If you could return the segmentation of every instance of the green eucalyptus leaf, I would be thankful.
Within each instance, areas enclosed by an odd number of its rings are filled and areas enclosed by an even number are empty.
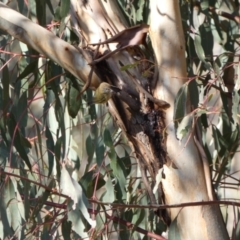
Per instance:
[[[39,213],[40,215],[40,212],[45,204],[50,195],[50,191],[49,191],[46,189],[41,195],[41,196],[36,195],[38,196],[38,197],[36,201],[35,200],[35,205],[31,214],[31,217],[34,218],[38,216]]]
[[[68,14],[70,9],[70,0],[61,0],[60,12],[61,18],[65,18]]]
[[[172,221],[172,222],[169,228],[168,239],[173,240],[182,240],[179,228],[178,226],[177,217]]]
[[[77,98],[79,94],[80,90],[78,87],[77,87],[71,82],[70,81],[68,85],[67,98],[67,103],[69,115],[73,118],[75,118],[77,115],[80,108],[82,104],[82,102],[81,97],[78,101]]]
[[[222,73],[224,66],[228,63],[229,57],[233,54],[230,52],[225,52],[221,54],[215,59],[213,66],[214,70],[216,73],[216,74],[220,75]]]
[[[0,105],[1,109],[4,109],[6,111],[8,108],[10,103],[9,88],[10,82],[10,78],[9,74],[8,65],[5,65],[7,63],[1,57],[0,59],[2,62],[2,64],[6,66],[3,67],[1,73],[2,71],[2,79],[1,84],[2,84],[1,92],[0,97],[1,95]]]
[[[194,118],[193,114],[189,114],[185,116],[182,120],[178,126],[176,134],[177,135],[177,139],[181,140],[180,141],[185,137],[189,135],[190,132],[191,134],[192,128],[193,116]]]
[[[88,212],[89,203],[80,185],[72,178],[64,165],[63,165],[61,170],[60,187],[62,191],[62,193],[70,197],[72,201],[71,201],[69,206],[68,204],[68,209],[72,211],[69,212],[69,220],[71,220],[73,225],[73,231],[78,231],[76,227],[79,223],[79,221],[83,221],[78,217],[75,222],[75,219],[74,221],[72,220],[76,217],[76,213],[80,212],[92,227],[95,227],[96,223],[94,220],[92,220]],[[82,236],[82,232],[80,235]]]
[[[109,177],[106,182],[105,187],[106,190],[104,196],[103,194],[102,200],[106,202],[114,202],[115,200],[114,185],[113,187],[112,179]]]
[[[61,137],[59,138],[58,138],[55,145],[55,149],[54,153],[55,153],[56,164],[57,176],[59,180],[60,178],[60,164],[62,159],[61,155],[62,141],[62,137]]]
[[[106,128],[105,127],[104,134],[104,141],[105,145],[112,149],[114,148],[113,143],[112,137],[110,131]]]
[[[63,237],[64,240],[72,240],[72,239],[71,236],[70,238],[71,234],[72,223],[66,219],[64,219],[61,225],[61,226]]]
[[[204,64],[206,68],[206,69],[211,70],[211,66],[209,62],[206,62],[206,58],[204,50],[201,43],[202,39],[201,41],[201,36],[197,34],[196,34],[194,38],[194,40],[195,50],[198,57]]]
[[[130,156],[126,150],[125,152],[125,156],[121,158],[119,158],[120,164],[122,164],[122,168],[124,168],[124,173],[126,177],[131,173],[132,165]]]
[[[95,189],[95,184],[96,186],[96,190],[100,189],[105,183],[105,179],[104,181],[103,175],[99,174],[98,177],[95,177],[95,172],[91,171],[87,172],[86,172],[80,180],[79,182],[81,185],[85,193],[88,198],[91,198],[93,194]]]
[[[86,139],[86,150],[88,157],[88,162],[90,163],[92,161],[94,154],[94,142],[90,136],[90,134]]]
[[[238,125],[239,121],[239,110],[240,96],[239,92],[234,89],[232,93],[232,118],[234,123],[233,126],[235,128],[231,130],[235,130]]]
[[[124,174],[124,169],[123,171],[122,165],[119,164],[119,161],[116,155],[116,154],[111,153],[112,156],[109,156],[111,160],[110,163],[111,169],[113,170],[113,174],[117,180],[116,189],[117,194],[123,199],[126,199],[126,190],[125,186],[126,182],[126,178]],[[117,199],[120,200],[122,200],[121,199]]]
[[[46,139],[46,143],[48,155],[48,177],[50,176],[53,170],[54,162],[54,151],[55,149],[54,142],[52,134],[49,129],[47,125],[46,127],[46,132],[45,130]]]
[[[38,60],[35,60],[33,61],[26,66],[26,67],[17,78],[16,81],[17,79],[17,81],[22,79],[28,76],[29,74],[34,73],[38,70]]]
[[[31,164],[28,157],[27,153],[25,149],[22,145],[22,141],[21,139],[23,138],[20,132],[17,124],[15,120],[14,115],[10,113],[8,119],[8,124],[9,132],[10,134],[15,147],[18,152],[20,156],[24,161],[27,165],[30,170],[31,170]]]
[[[52,14],[53,16],[54,14],[54,10],[52,5],[51,0],[46,0],[46,3],[49,9]]]
[[[105,148],[102,140],[99,140],[97,143],[95,152],[96,154],[96,161],[99,167],[100,166],[101,166],[103,161],[104,161]]]
[[[28,104],[27,91],[23,91],[19,99],[16,98],[14,101],[12,108],[12,113],[14,114],[15,118],[18,122],[20,128],[22,129],[26,127],[27,126],[28,116]]]
[[[36,1],[36,14],[38,21],[39,22],[41,26],[45,26],[46,24],[46,0],[41,0],[43,1]]]
[[[174,102],[174,121],[175,129],[177,129],[178,125],[181,121],[184,116],[185,116],[186,110],[186,106],[188,90],[188,85],[186,84],[184,84],[180,89],[178,92]]]

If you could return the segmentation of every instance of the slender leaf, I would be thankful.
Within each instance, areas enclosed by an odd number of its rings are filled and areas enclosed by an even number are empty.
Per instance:
[[[81,97],[78,101],[77,98],[80,91],[79,87],[77,87],[71,82],[69,82],[68,86],[67,99],[68,109],[69,115],[73,118],[75,118],[77,115],[80,108],[82,104]]]
[[[182,240],[179,228],[178,226],[177,217],[172,221],[172,222],[169,229],[168,239],[171,240]]]
[[[174,102],[174,121],[175,129],[177,129],[179,123],[185,115],[186,113],[186,105],[188,90],[188,85],[186,84],[184,84],[180,89],[178,92]]]
[[[13,114],[10,114],[8,118],[8,125],[9,131],[13,141],[14,145],[18,152],[20,156],[24,161],[27,165],[30,170],[31,170],[31,164],[28,157],[27,153],[25,149],[22,145],[22,141],[21,139],[23,138],[20,133],[16,122]]]
[[[53,138],[51,133],[48,127],[46,127],[46,131],[45,132],[47,140],[46,141],[47,148],[48,154],[48,166],[49,170],[48,172],[48,176],[50,176],[52,172],[54,164],[54,152],[55,148]]]
[[[63,239],[66,240],[71,240],[70,234],[71,232],[71,227],[72,225],[70,221],[67,221],[67,219],[64,219],[61,226],[62,227]]]
[[[26,77],[31,73],[34,73],[38,68],[38,60],[35,60],[33,61],[26,66],[26,67],[17,78],[17,80],[20,80]]]
[[[62,18],[66,17],[69,12],[70,6],[70,0],[61,0],[60,14]]]

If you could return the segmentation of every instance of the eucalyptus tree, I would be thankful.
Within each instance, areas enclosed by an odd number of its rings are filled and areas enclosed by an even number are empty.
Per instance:
[[[166,231],[169,239],[229,239],[226,224],[226,215],[221,213],[219,200],[224,200],[223,181],[234,171],[240,171],[234,163],[239,143],[239,90],[239,17],[236,13],[240,4],[205,1],[201,3],[190,3],[186,1],[124,1],[62,0],[59,4],[53,1],[17,1],[0,4],[1,54],[1,69],[0,104],[1,114],[0,125],[1,133],[0,150],[2,175],[1,190],[1,239],[8,237],[23,239],[37,237],[44,239],[114,238],[131,239],[166,239]],[[106,82],[119,89],[106,104],[87,105],[101,82]],[[239,221],[236,217],[235,224],[228,228],[229,233],[235,240],[239,234]],[[240,184],[236,178],[232,178],[235,185]],[[239,204],[225,201],[226,205]]]

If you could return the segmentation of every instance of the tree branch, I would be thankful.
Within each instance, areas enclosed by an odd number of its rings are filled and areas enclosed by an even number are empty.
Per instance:
[[[13,10],[4,4],[0,2],[0,28],[19,40],[23,42],[34,49],[40,53],[45,55],[68,71],[76,77],[80,79],[85,82],[87,82],[88,76],[91,69],[84,57],[84,54],[88,54],[87,50],[78,49],[57,37],[52,33],[44,28],[34,23],[19,13]],[[91,86],[93,89],[97,88],[101,81],[95,73],[93,73],[91,84]]]

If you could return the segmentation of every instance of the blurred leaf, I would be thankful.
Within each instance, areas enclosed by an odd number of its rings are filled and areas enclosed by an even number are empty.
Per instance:
[[[48,167],[49,169],[48,174],[48,178],[51,174],[53,169],[54,163],[54,149],[55,151],[54,141],[51,133],[48,127],[49,126],[46,126],[46,130],[45,132],[46,138],[46,142],[48,157]]]
[[[125,171],[124,173],[126,177],[131,173],[132,163],[131,164],[131,159],[127,151],[125,151],[125,156],[121,158],[119,158],[120,163],[122,164],[122,169],[123,167]]]
[[[59,6],[57,6],[54,13],[54,21],[59,22],[61,22],[62,17],[61,19],[61,12],[60,14],[61,10],[61,7]]]
[[[41,196],[38,194],[36,195],[37,199],[35,201],[35,205],[31,214],[32,219],[33,218],[37,217],[40,212],[45,204],[50,195],[51,192],[46,189],[44,191],[42,188],[41,191],[43,190],[43,194],[42,192]],[[51,190],[52,186],[53,188],[54,182],[52,179],[46,187],[50,188]]]
[[[9,91],[9,86],[10,82],[8,66],[6,65],[5,65],[1,72],[2,72],[2,82],[1,80],[2,87],[2,89],[0,85],[1,91],[1,95],[0,93],[1,98],[0,105],[1,109],[5,110],[6,112],[9,107],[10,102]],[[3,64],[7,64],[6,63],[4,59],[0,58]]]
[[[132,223],[134,224],[134,227],[140,226],[140,225],[144,219],[146,214],[145,209],[141,208],[137,209],[135,209],[133,213]],[[134,231],[134,228],[133,229]]]
[[[199,35],[195,35],[194,42],[196,52],[199,59],[203,62],[205,62],[205,57],[206,59],[205,54],[203,48],[201,44],[201,37]]]
[[[117,184],[115,185],[117,194],[119,197],[120,195],[122,199],[117,199],[119,200],[126,199],[126,190],[125,186],[126,182],[126,178],[124,174],[124,169],[122,167],[124,166],[119,163],[120,162],[115,152],[108,152],[110,160],[111,158],[110,164],[112,171],[113,169],[113,174],[116,178],[117,180]],[[120,189],[118,189],[118,185],[119,184]]]
[[[46,24],[46,0],[42,0],[40,1],[36,1],[36,15],[39,22],[41,26],[45,26]]]
[[[188,85],[186,84],[184,84],[180,89],[178,92],[174,102],[174,121],[175,129],[177,130],[178,125],[182,119],[185,115],[186,111],[186,106],[188,90]]]
[[[107,218],[106,220],[106,213],[105,215],[106,210],[104,206],[101,206],[100,209],[99,213],[96,216],[96,231],[98,232],[102,231],[105,227],[106,222]],[[101,235],[102,239],[104,239],[103,235]]]
[[[191,81],[190,83],[189,81],[188,88],[188,92],[190,96],[191,101],[191,105],[195,108],[194,109],[198,107],[199,103],[199,94],[198,87],[196,81]]]
[[[113,187],[112,179],[109,177],[106,182],[105,186],[106,190],[104,196],[103,194],[102,200],[106,202],[114,202],[115,200],[114,185]]]
[[[9,194],[9,198],[6,206],[9,212],[8,219],[10,220],[11,226],[14,231],[18,231],[17,230],[22,223],[21,215],[19,214],[18,205],[18,201],[15,197],[15,191],[14,186],[10,177],[6,184],[6,188]]]
[[[105,128],[104,133],[104,141],[105,145],[112,149],[114,148],[112,138],[110,132],[107,128]]]
[[[41,235],[41,239],[43,240],[47,239],[50,240],[54,240],[53,236],[51,236],[50,231],[51,226],[50,221],[52,221],[51,216],[47,215],[44,217],[43,224],[43,229]]]
[[[61,18],[64,18],[68,15],[70,7],[70,0],[61,0],[60,11]]]
[[[219,152],[220,156],[223,156],[227,148],[227,144],[226,144],[225,140],[222,135],[218,128],[216,126],[212,125],[212,129],[214,141],[215,149]]]
[[[26,77],[31,73],[34,73],[38,68],[38,60],[35,60],[33,61],[26,66],[26,67],[17,78],[16,81],[20,80]]]
[[[24,0],[17,0],[18,4],[18,8],[20,13],[23,14],[24,4]]]
[[[11,180],[13,185],[15,194],[14,193],[15,197],[15,203],[17,206],[18,212],[20,216],[19,218],[20,218],[24,220],[25,220],[25,209],[23,203],[22,198],[19,192],[18,185],[18,183],[15,177],[10,177]]]
[[[215,59],[215,60],[213,65],[215,73],[219,75],[224,71],[224,67],[228,62],[229,56],[233,54],[230,52],[225,52],[221,54]]]
[[[100,138],[98,142],[97,141],[96,149],[96,153],[95,151],[96,155],[96,161],[98,165],[98,166],[102,166],[101,165],[104,159],[105,149],[104,144],[103,146],[103,142]]]
[[[188,136],[189,134],[192,130],[193,115],[193,113],[186,115],[181,121],[179,125],[178,126],[176,136],[177,134],[177,139],[181,141],[184,137]]]
[[[234,124],[233,125],[234,127],[233,129],[234,131],[237,126],[239,121],[238,117],[239,111],[239,109],[240,97],[239,92],[234,89],[232,93],[232,116]]]
[[[11,112],[8,117],[8,125],[9,131],[13,141],[14,145],[20,156],[24,161],[27,165],[30,171],[31,171],[31,164],[29,160],[28,156],[25,149],[22,145],[22,138],[23,138],[20,133],[16,122],[13,114]]]
[[[9,149],[3,141],[1,142],[0,143],[0,168],[5,169],[7,163],[9,158]],[[1,180],[1,177],[0,179]],[[1,181],[0,182],[1,184]]]
[[[10,224],[11,223],[11,219],[9,215],[9,209],[7,208],[7,204],[11,198],[10,192],[9,189],[9,182],[8,180],[4,186],[0,188],[0,192],[2,197],[0,199],[0,207],[1,219],[0,224],[2,225],[1,227],[4,231],[0,233],[1,234],[4,236],[8,235],[10,236],[14,233]]]
[[[26,180],[22,180],[22,181],[24,188],[23,195],[24,193],[24,203],[23,201],[24,205],[25,214],[25,218],[27,221],[30,215],[30,205],[29,196],[30,186],[30,182]],[[24,170],[22,175],[24,175],[24,177],[27,177],[27,174],[24,173],[26,173]]]
[[[139,0],[138,3],[138,8],[136,12],[136,21],[139,22],[143,21],[143,13],[145,2],[145,0]]]
[[[94,227],[96,223],[91,219],[87,209],[89,205],[88,201],[85,195],[82,190],[81,186],[70,176],[64,165],[63,164],[61,171],[60,186],[63,194],[69,196],[72,200],[71,208],[69,209],[75,210],[79,210],[91,226]],[[73,226],[73,230],[74,228],[74,224],[77,224],[72,222]]]
[[[208,10],[210,3],[214,3],[210,1],[212,0],[208,1],[209,0],[202,0],[204,1],[201,1],[200,5],[202,10],[204,10],[202,11]]]
[[[201,43],[201,39],[200,35],[198,35],[196,34],[194,38],[194,40],[195,50],[198,57],[204,64],[206,68],[206,69],[211,70],[211,66],[210,63],[206,62],[206,58],[203,47],[202,47]]]
[[[71,222],[66,219],[64,219],[61,225],[62,229],[63,239],[66,240],[71,240],[70,233],[71,235],[71,226],[72,226]]]
[[[240,239],[240,210],[238,210],[237,218],[236,219],[238,220],[236,224],[236,226],[235,224],[232,232],[232,238],[230,239]]]
[[[43,160],[44,159],[43,155],[43,151],[42,146],[43,148],[42,139],[42,135],[40,130],[39,125],[37,122],[35,125],[37,133],[38,145],[39,149],[38,147],[40,155],[40,159]]]
[[[89,164],[92,160],[94,153],[94,149],[93,151],[94,147],[94,143],[91,138],[90,135],[89,135],[86,140],[86,149],[88,157],[88,162]]]
[[[131,237],[130,233],[131,234],[127,226],[123,224],[120,225],[121,230],[119,234],[119,238],[122,239],[138,239],[136,238]],[[119,223],[117,227],[116,225],[116,228],[119,227]]]
[[[177,216],[172,222],[169,228],[168,239],[171,240],[182,240],[181,235],[179,230],[177,220]]]
[[[95,172],[91,171],[90,171],[86,173],[82,177],[79,182],[81,185],[88,198],[91,198],[93,195],[94,189],[97,184],[96,189],[97,190],[103,186],[104,186],[105,182],[105,181],[102,175],[101,176],[100,172],[98,177],[95,176]],[[96,184],[96,179],[98,181]]]
[[[153,190],[154,195],[157,191],[159,187],[159,185],[162,180],[163,172],[163,168],[160,168],[157,173],[156,177],[156,181],[155,185],[153,189]]]
[[[27,112],[28,114],[27,91],[23,91],[19,99],[16,98],[14,101],[12,108],[12,112],[14,115],[18,122],[18,124],[21,130],[25,128],[27,125],[28,116]]]
[[[60,174],[61,176],[60,171],[61,173],[60,167],[60,163],[62,158],[61,157],[62,140],[62,137],[61,137],[59,138],[58,138],[56,143],[55,146],[55,154],[56,164],[57,174],[57,178],[60,179]]]
[[[54,14],[54,10],[52,5],[51,0],[46,0],[46,4],[48,5],[49,9],[52,14],[53,16]]]
[[[76,86],[77,85],[72,83],[74,82],[70,81],[68,84],[67,100],[68,108],[69,115],[73,118],[75,118],[77,115],[80,108],[82,104],[82,102],[81,97],[78,101],[77,98],[77,97],[80,91],[80,88]]]
[[[6,145],[7,146],[9,147],[11,143],[11,139],[9,133],[8,133],[6,124],[4,120],[6,119],[3,117],[1,117],[0,120],[0,128],[1,136],[4,141]]]

